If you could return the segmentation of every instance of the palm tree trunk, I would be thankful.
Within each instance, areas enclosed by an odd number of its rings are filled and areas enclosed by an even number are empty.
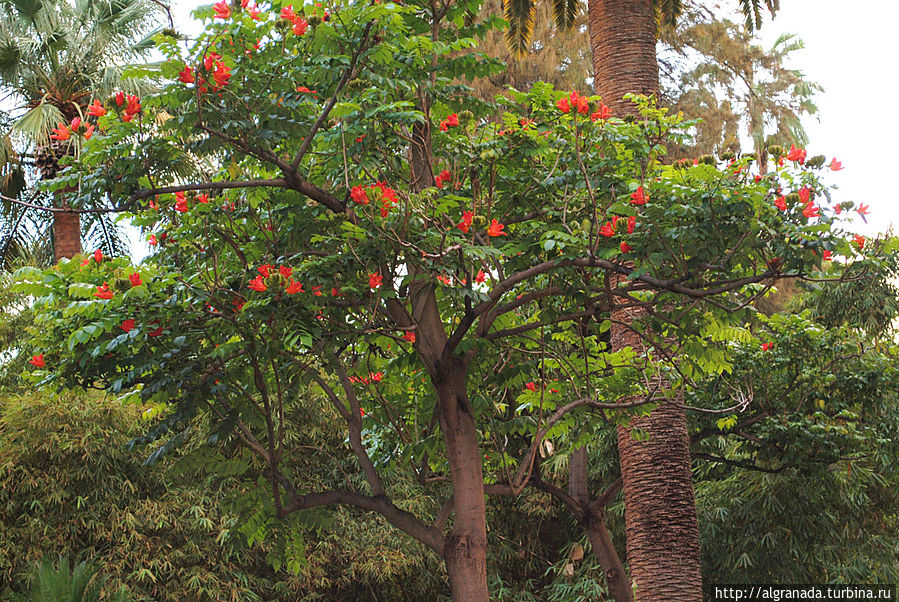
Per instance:
[[[679,391],[676,397],[653,411],[651,416],[634,419],[628,427],[619,427],[618,444],[624,495],[628,563],[638,602],[697,602],[701,600],[702,586],[699,539],[683,391]],[[634,114],[634,106],[622,97],[627,93],[658,95],[659,85],[656,52],[657,24],[653,0],[590,0],[588,21],[593,57],[596,90],[617,117]],[[630,346],[639,356],[647,353],[642,339],[627,326],[646,316],[646,309],[615,307],[612,312],[611,342],[613,352]],[[631,435],[635,427],[649,435],[647,440],[637,441]],[[616,288],[623,277],[611,275],[611,286]]]
[[[594,75],[594,87],[605,103],[612,109],[614,115],[621,116],[634,113],[633,104],[622,99],[628,93],[658,95],[659,89],[658,64],[656,54],[657,26],[655,7],[653,0],[589,0],[588,15],[588,25],[593,57]]]
[[[80,235],[81,237],[80,218],[78,213],[70,212],[55,212],[53,223],[54,248],[55,262],[57,263],[63,258],[70,258],[82,251]]]

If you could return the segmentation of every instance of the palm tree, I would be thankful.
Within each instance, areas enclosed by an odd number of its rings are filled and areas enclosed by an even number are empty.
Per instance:
[[[679,389],[675,398],[663,403],[649,416],[636,418],[627,426],[619,427],[618,446],[625,506],[626,547],[631,581],[641,602],[691,602],[703,599],[699,538],[692,478],[690,446],[683,392]],[[683,9],[682,0],[588,0],[588,28],[593,61],[595,90],[616,115],[623,116],[636,114],[635,105],[623,99],[626,93],[659,96],[659,71],[656,50],[660,22],[674,25]],[[646,317],[646,309],[614,307],[612,311],[611,343],[613,352],[630,346],[639,356],[647,352],[642,338],[629,326]],[[512,47],[520,52],[525,51],[535,16],[535,0],[503,0],[506,16],[510,23],[509,38]],[[763,7],[774,13],[780,0],[738,0],[748,30],[761,26]],[[554,16],[559,26],[570,26],[577,12],[577,0],[553,0]],[[616,288],[621,277],[610,275],[610,285]],[[576,451],[574,459],[579,466],[583,451]],[[635,438],[635,430],[647,435]]]
[[[77,140],[55,141],[50,139],[51,130],[61,123],[68,124],[76,117],[83,117],[86,107],[94,96],[106,95],[123,86],[134,92],[139,92],[148,85],[140,80],[124,80],[123,75],[124,65],[142,60],[153,45],[150,36],[158,25],[161,4],[150,0],[0,0],[0,87],[7,101],[14,103],[11,123],[0,134],[5,139],[14,139],[26,148],[19,153],[20,164],[27,158],[35,178],[50,179],[58,173],[60,158],[78,153]],[[71,257],[81,251],[82,226],[79,214],[71,211],[53,212],[51,241],[55,258]],[[93,217],[88,225],[103,232],[107,245],[116,243],[107,218]],[[55,208],[70,209],[63,191],[52,200]],[[15,214],[7,205],[4,216]],[[17,216],[11,223],[19,224],[22,220]]]

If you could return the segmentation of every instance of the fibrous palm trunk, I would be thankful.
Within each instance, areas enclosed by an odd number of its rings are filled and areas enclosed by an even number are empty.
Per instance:
[[[697,602],[701,600],[702,588],[699,541],[685,408],[681,391],[646,417],[636,418],[626,427],[619,427],[618,446],[625,502],[627,558],[637,602]],[[589,30],[593,55],[596,91],[617,116],[635,114],[634,106],[622,97],[627,93],[658,95],[659,87],[656,53],[657,22],[654,3],[650,0],[589,0]],[[646,310],[639,307],[616,307],[612,312],[611,341],[613,352],[630,346],[639,356],[646,353],[643,339],[627,326],[645,318]],[[635,427],[648,434],[648,439],[638,441],[631,436]],[[611,286],[616,288],[622,277],[611,276]]]
[[[62,258],[70,258],[82,251],[80,215],[74,212],[62,211],[55,211],[53,215],[53,234],[54,262],[58,263]],[[40,170],[41,178],[45,180],[54,178],[59,170],[59,159],[69,153],[71,147],[66,143],[55,143],[39,148],[37,152],[36,167]],[[59,209],[67,208],[65,195],[72,190],[66,189],[57,193],[55,205]]]

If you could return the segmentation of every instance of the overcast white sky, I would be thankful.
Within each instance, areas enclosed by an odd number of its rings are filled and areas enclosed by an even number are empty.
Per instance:
[[[869,236],[885,231],[899,221],[899,205],[896,201],[896,187],[888,178],[899,165],[899,119],[893,115],[898,85],[894,63],[896,33],[895,26],[899,21],[899,3],[892,0],[857,0],[849,6],[844,0],[783,0],[781,9],[774,20],[767,19],[760,33],[763,46],[770,47],[781,33],[797,33],[805,43],[805,49],[794,53],[792,67],[803,71],[808,79],[822,85],[826,91],[817,98],[819,110],[818,120],[807,118],[805,124],[809,134],[809,155],[823,154],[842,160],[845,170],[827,175],[829,181],[839,187],[834,200],[869,203],[871,211],[866,225],[859,220],[856,229]],[[173,3],[178,29],[191,34],[199,30],[199,24],[190,20],[189,13],[194,7],[210,2],[189,1]],[[142,256],[146,253],[146,246],[138,242],[135,255]],[[719,0],[718,4],[736,6],[736,0]]]

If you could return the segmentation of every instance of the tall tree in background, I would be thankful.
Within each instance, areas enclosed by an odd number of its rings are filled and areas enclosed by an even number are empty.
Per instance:
[[[663,403],[648,416],[636,418],[628,425],[619,427],[619,453],[626,510],[627,555],[632,581],[642,600],[700,600],[702,586],[699,539],[691,468],[690,445],[682,390],[676,390],[668,403]],[[631,93],[658,97],[660,89],[656,46],[660,22],[675,24],[683,9],[681,0],[589,0],[588,5],[588,28],[593,61],[595,90],[616,115],[638,115],[637,110],[624,96]],[[638,325],[649,315],[644,307],[612,307],[611,343],[613,352],[630,347],[641,355],[649,355]],[[510,23],[509,38],[512,48],[520,52],[525,49],[535,21],[535,0],[505,0],[504,5]],[[778,7],[778,0],[739,0],[749,31],[761,25],[763,4],[773,13]],[[559,0],[553,4],[557,25],[570,27],[577,12],[577,2]],[[585,451],[573,455],[572,482],[585,482]],[[627,280],[619,275],[609,275],[609,286],[614,290]],[[677,362],[663,350],[652,350],[654,356]]]
[[[57,175],[60,158],[78,153],[77,136],[62,140],[50,138],[54,128],[67,128],[74,119],[84,120],[88,101],[94,95],[109,95],[124,85],[137,89],[140,81],[125,82],[121,65],[143,59],[153,46],[148,36],[156,26],[160,4],[145,0],[87,0],[46,2],[42,0],[5,0],[0,5],[0,89],[16,103],[15,118],[3,137],[20,138],[33,151],[34,167],[43,180]],[[78,213],[71,211],[53,212],[53,243],[55,260],[72,256],[81,251],[81,221]],[[58,193],[54,203],[57,209],[70,209],[64,193]]]

